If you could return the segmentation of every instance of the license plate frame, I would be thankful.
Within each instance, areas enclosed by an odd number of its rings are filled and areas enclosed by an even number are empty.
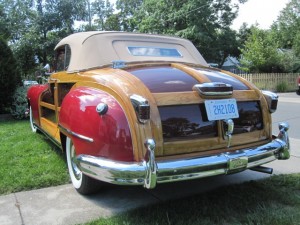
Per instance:
[[[239,118],[239,116],[236,99],[222,99],[218,100],[206,100],[205,103],[204,101],[206,110],[207,116],[209,121],[221,120],[230,119]]]

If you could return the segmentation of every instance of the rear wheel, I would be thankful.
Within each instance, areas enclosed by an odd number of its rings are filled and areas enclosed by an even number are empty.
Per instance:
[[[300,87],[296,92],[299,96],[300,94]]]
[[[30,113],[29,111],[30,115],[30,124],[32,131],[32,132],[36,133],[37,132],[37,128],[35,124],[34,126],[34,122],[32,110],[31,105],[30,108]]]
[[[94,193],[99,190],[99,189],[102,185],[101,186],[101,182],[89,177],[82,173],[82,172],[78,166],[78,161],[76,157],[76,150],[71,139],[67,136],[66,143],[66,155],[68,167],[69,174],[73,185],[74,187],[79,193],[84,194],[89,194]]]

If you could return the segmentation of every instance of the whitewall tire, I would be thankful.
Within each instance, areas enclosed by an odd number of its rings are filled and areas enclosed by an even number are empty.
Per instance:
[[[34,122],[32,110],[31,105],[30,108],[29,112],[30,116],[30,124],[32,132],[36,133],[37,132],[37,128],[35,124],[34,126]]]
[[[71,180],[74,187],[79,193],[84,194],[88,194],[95,193],[99,188],[101,186],[101,182],[89,177],[82,173],[82,172],[78,166],[78,162],[76,156],[76,150],[71,138],[67,137],[66,142],[66,154],[68,169]]]

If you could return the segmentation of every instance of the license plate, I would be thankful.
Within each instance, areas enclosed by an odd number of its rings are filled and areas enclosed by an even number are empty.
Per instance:
[[[236,99],[223,99],[221,100],[206,100],[205,102],[205,106],[208,118],[209,121],[218,120],[231,119],[240,117],[239,116],[239,115],[237,107]]]

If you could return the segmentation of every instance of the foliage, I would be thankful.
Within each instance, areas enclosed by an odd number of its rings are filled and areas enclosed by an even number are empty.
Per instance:
[[[286,92],[288,90],[288,86],[287,82],[281,82],[277,84],[276,87],[276,91],[279,92]]]
[[[12,120],[10,121],[0,121],[1,125],[0,133],[1,145],[0,152],[1,156],[0,161],[1,168],[0,173],[0,194],[6,194],[20,191],[29,190],[69,183],[69,178],[66,163],[63,155],[60,149],[55,146],[43,135],[30,132],[30,126],[28,120],[22,120],[16,121]]]
[[[300,2],[297,0],[290,0],[290,1],[286,6],[281,12],[279,16],[277,21],[273,24],[272,29],[276,31],[277,31],[277,38],[281,45],[283,49],[284,48],[290,49],[294,47],[299,42],[298,38],[300,34],[300,29],[299,31],[300,23]],[[296,51],[300,50],[300,49],[295,49]]]
[[[25,87],[18,87],[15,91],[15,92],[12,98],[12,102],[11,113],[14,118],[19,119],[23,119],[27,117],[28,115],[26,114],[28,109],[27,96],[27,88]]]
[[[5,113],[7,107],[10,107],[11,99],[17,84],[20,83],[20,77],[16,61],[11,50],[6,43],[6,42],[0,39],[0,93],[0,113]]]
[[[22,72],[23,79],[26,79],[33,74],[37,67],[54,61],[53,49],[59,40],[68,35],[77,31],[96,30],[110,30],[133,31],[174,35],[190,39],[198,47],[208,61],[217,62],[221,65],[229,54],[236,57],[240,53],[237,47],[239,43],[236,40],[236,33],[229,28],[229,27],[236,15],[239,6],[231,3],[232,0],[187,0],[183,1],[147,0],[116,0],[116,12],[113,5],[107,0],[98,0],[92,1],[80,0],[76,1],[68,0],[63,1],[59,0],[26,0],[22,1],[12,0],[0,0],[0,14],[4,16],[0,20],[0,31],[10,42],[19,66]],[[73,24],[77,21],[90,21],[89,25],[82,25],[76,30]],[[241,3],[247,0],[240,0]]]
[[[6,20],[0,20],[0,30],[10,30],[10,35],[9,39],[22,73],[23,79],[31,75],[40,64],[44,65],[54,61],[53,56],[53,49],[59,40],[75,31],[73,27],[75,20],[83,20],[87,17],[86,4],[86,0],[76,0],[78,1],[66,0],[62,1],[58,0],[26,0],[22,1],[10,0],[0,0],[0,15],[2,7],[3,7],[2,13],[6,16]]]
[[[280,56],[278,50],[278,43],[274,40],[271,32],[266,30],[261,30],[257,27],[252,27],[250,35],[246,41],[243,49],[241,49],[242,55],[243,57],[241,61],[242,69],[249,72],[275,72],[279,70],[278,66],[280,61]]]
[[[100,31],[106,30],[106,21],[109,17],[113,15],[114,8],[113,10],[113,4],[109,3],[111,2],[107,0],[106,1],[102,0],[94,0],[96,1],[92,2],[92,8],[94,13],[93,14],[97,16],[97,19],[95,21],[97,25],[96,28],[98,30],[102,30]]]
[[[12,46],[12,48],[14,52],[15,57],[18,63],[18,67],[22,70],[23,78],[27,78],[30,74],[34,73],[34,71],[37,65],[36,60],[36,46],[31,45],[33,41],[31,38],[30,34],[26,35],[16,43]]]
[[[229,0],[223,0],[219,1],[213,0],[187,0],[183,1],[179,0],[172,1],[158,0],[145,0],[139,9],[134,15],[134,19],[136,20],[137,28],[140,32],[163,34],[169,34],[186,38],[192,41],[209,62],[216,62],[221,65],[229,54],[236,57],[239,53],[236,38],[236,33],[230,29],[230,25],[237,15],[238,7]]]
[[[265,38],[261,35],[255,36],[253,29],[244,24],[238,32],[231,30],[230,26],[237,15],[238,11],[237,1],[227,0],[116,0],[115,5],[106,0],[97,0],[93,1],[79,0],[75,1],[71,0],[26,0],[22,1],[16,0],[0,0],[0,37],[9,42],[17,60],[23,79],[27,79],[33,74],[37,67],[43,66],[54,61],[53,49],[60,39],[74,32],[96,30],[113,30],[174,35],[191,40],[203,55],[208,62],[217,63],[220,67],[229,55],[238,57],[243,50],[244,67],[250,71],[268,72],[281,71],[288,72],[300,70],[300,15],[300,4],[298,0],[291,0],[283,10],[270,31],[261,30],[261,33],[267,34]],[[292,54],[285,51],[279,54],[274,52],[274,48],[292,50]],[[73,27],[76,21],[86,22],[78,27]],[[239,0],[241,4],[248,0]],[[246,52],[250,52],[247,56]],[[257,57],[258,59],[252,62]]]
[[[116,9],[120,12],[117,14],[119,19],[120,25],[121,30],[126,31],[135,31],[137,30],[138,22],[136,18],[136,14],[141,8],[145,0],[117,0],[116,3]]]
[[[33,6],[33,0],[24,0],[20,1],[12,0],[0,0],[0,4],[3,8],[3,12],[6,18],[5,29],[9,30],[9,35],[10,33],[9,40],[13,43],[14,43],[22,38],[23,34],[25,34],[30,28],[32,26],[31,21],[33,14],[32,8]]]
[[[11,35],[9,30],[8,27],[8,21],[6,13],[5,15],[5,10],[3,5],[0,5],[0,39],[4,40],[8,40],[10,36]]]
[[[279,44],[280,48],[291,52],[283,55],[283,58],[288,57],[289,59],[289,65],[285,68],[286,72],[291,72],[289,71],[295,72],[300,71],[300,29],[299,31],[300,23],[300,2],[297,0],[291,0],[281,12],[276,22],[272,26],[272,32],[274,37]],[[286,65],[287,61],[281,63],[282,65]]]
[[[293,49],[279,49],[279,64],[281,68],[284,72],[288,72],[292,73],[299,72],[300,70],[300,57],[298,57]]]

